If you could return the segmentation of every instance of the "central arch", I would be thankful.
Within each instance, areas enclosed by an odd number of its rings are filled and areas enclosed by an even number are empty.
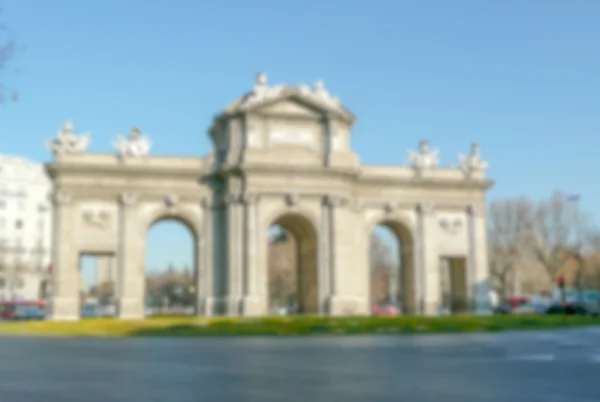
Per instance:
[[[283,229],[282,236],[291,236],[291,246],[288,250],[292,255],[293,272],[290,273],[295,277],[291,280],[293,288],[291,295],[295,305],[290,312],[301,314],[319,314],[318,269],[318,235],[315,226],[308,218],[297,212],[290,212],[279,216],[270,222],[269,228],[276,227]],[[268,273],[266,277],[267,300],[272,308],[273,285],[278,286],[271,281],[274,274],[272,264],[268,264]],[[267,249],[271,243],[269,239]],[[269,255],[269,249],[266,254]]]

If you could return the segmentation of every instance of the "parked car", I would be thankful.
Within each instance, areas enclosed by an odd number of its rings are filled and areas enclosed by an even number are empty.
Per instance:
[[[39,307],[35,306],[17,306],[14,312],[12,319],[15,320],[41,320],[45,319],[46,314],[45,310]]]
[[[81,312],[81,317],[86,318],[98,317],[99,313],[97,307],[93,305],[86,305],[82,307]]]
[[[553,315],[580,315],[584,316],[589,315],[597,316],[597,313],[590,311],[584,304],[580,303],[568,303],[564,304],[560,303],[556,303],[551,306],[546,310],[546,314]]]
[[[400,310],[398,305],[389,303],[387,304],[374,304],[372,307],[371,311],[373,315],[388,316],[394,316],[398,315]]]

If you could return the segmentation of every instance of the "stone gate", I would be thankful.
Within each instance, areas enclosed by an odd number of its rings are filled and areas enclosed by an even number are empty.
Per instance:
[[[204,315],[268,315],[267,229],[276,222],[298,239],[300,312],[338,315],[370,313],[369,237],[375,225],[386,224],[400,240],[402,247],[401,295],[404,311],[411,314],[435,314],[440,304],[440,259],[449,262],[456,311],[464,310],[479,284],[486,282],[488,275],[486,242],[485,191],[493,184],[483,176],[487,166],[474,143],[468,155],[459,155],[458,166],[438,167],[438,153],[423,140],[416,151],[409,151],[409,164],[384,166],[362,165],[350,145],[354,115],[326,91],[322,81],[310,86],[268,85],[265,74],[258,75],[253,89],[233,102],[215,117],[209,131],[214,147],[206,158],[150,156],[150,141],[137,129],[114,143],[116,152],[104,154],[86,152],[89,134],[76,135],[68,121],[48,145],[55,157],[46,167],[54,183],[53,277],[50,316],[56,320],[70,320],[79,318],[79,259],[82,254],[104,255],[116,259],[118,312],[120,318],[140,318],[144,316],[144,245],[147,229],[160,219],[175,218],[187,225],[195,237],[197,313]]]

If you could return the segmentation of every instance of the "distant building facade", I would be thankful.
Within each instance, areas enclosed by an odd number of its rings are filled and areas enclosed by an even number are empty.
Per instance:
[[[35,300],[43,297],[46,292],[51,258],[52,210],[48,197],[52,186],[43,165],[18,156],[0,155],[0,300]]]

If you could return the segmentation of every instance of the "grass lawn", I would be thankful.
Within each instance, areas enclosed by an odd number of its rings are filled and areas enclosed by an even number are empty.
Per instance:
[[[514,315],[499,316],[463,316],[426,317],[338,317],[304,316],[247,318],[221,317],[208,318],[196,317],[159,317],[136,321],[111,319],[107,318],[85,319],[75,322],[32,321],[28,322],[0,322],[0,334],[44,335],[49,336],[109,336],[116,337],[151,336],[234,336],[269,335],[276,336],[307,335],[381,334],[438,333],[479,332],[560,328],[580,326],[600,325],[600,318],[571,316]]]

